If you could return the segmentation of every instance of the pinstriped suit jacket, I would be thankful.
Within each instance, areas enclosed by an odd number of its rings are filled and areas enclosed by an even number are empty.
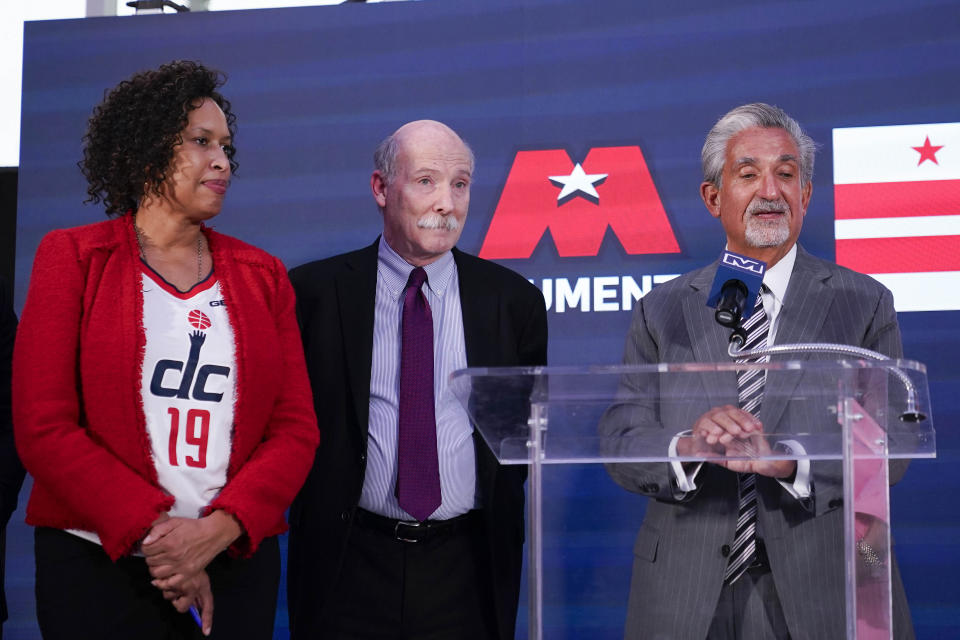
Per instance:
[[[626,489],[652,497],[635,543],[633,573],[626,628],[626,638],[705,639],[719,597],[738,510],[736,474],[715,465],[704,464],[697,479],[698,489],[679,501],[674,497],[675,483],[666,464],[620,464],[607,466],[612,478]],[[758,529],[765,542],[776,587],[793,640],[844,638],[844,578],[841,468],[839,462],[813,462],[813,497],[803,501],[792,498],[775,479],[758,476]],[[814,257],[800,247],[778,322],[777,343],[830,342],[866,347],[896,358],[903,352],[891,293],[875,280]],[[729,362],[726,351],[729,331],[716,323],[706,301],[717,268],[716,263],[656,287],[636,307],[626,343],[625,364],[672,362]],[[674,379],[672,389],[660,389],[661,404],[652,417],[649,408],[615,406],[602,420],[601,431],[607,437],[660,429],[665,439],[693,424],[709,407],[737,403],[736,375],[733,371]],[[837,427],[821,403],[802,401],[824,384],[816,375],[770,371],[759,416],[766,432],[787,433]],[[898,571],[894,565],[895,638],[913,637],[906,601]],[[898,480],[906,466],[891,468],[891,480]],[[630,392],[631,379],[620,383]]]

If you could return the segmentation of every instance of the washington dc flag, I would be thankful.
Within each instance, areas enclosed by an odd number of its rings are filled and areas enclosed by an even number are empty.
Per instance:
[[[833,130],[836,259],[837,263],[874,277],[893,291],[897,311],[960,310],[960,122],[871,127],[839,128]]]

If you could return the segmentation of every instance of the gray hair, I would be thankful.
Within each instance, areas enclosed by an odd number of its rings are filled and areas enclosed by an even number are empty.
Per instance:
[[[400,143],[396,132],[383,139],[374,150],[373,158],[375,171],[379,173],[388,184],[392,182],[396,175],[397,165],[397,160],[400,150]],[[467,151],[469,158],[471,169],[475,166],[475,159],[473,151],[469,144],[461,138],[460,139]]]
[[[746,129],[754,127],[783,129],[792,137],[799,151],[799,164],[801,185],[805,185],[812,180],[813,175],[816,144],[802,129],[796,121],[778,107],[763,103],[751,103],[734,108],[718,120],[708,134],[702,149],[701,158],[704,181],[711,183],[718,188],[722,188],[722,176],[728,143],[733,136]]]
[[[374,152],[374,167],[377,172],[381,174],[386,182],[390,184],[395,176],[396,168],[396,162],[400,147],[396,134],[391,134],[380,142]]]

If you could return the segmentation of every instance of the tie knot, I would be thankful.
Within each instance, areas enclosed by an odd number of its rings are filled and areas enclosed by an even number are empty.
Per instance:
[[[414,287],[415,289],[419,290],[423,284],[427,279],[427,275],[425,271],[422,267],[415,267],[411,272],[409,276],[406,288]]]

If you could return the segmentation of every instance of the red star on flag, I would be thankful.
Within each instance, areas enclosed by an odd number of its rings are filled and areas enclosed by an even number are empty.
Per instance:
[[[941,149],[943,148],[943,145],[939,146],[935,146],[930,144],[929,136],[927,136],[923,146],[919,147],[911,147],[915,150],[920,153],[920,158],[918,162],[918,166],[927,160],[930,160],[936,164],[939,164],[935,154]]]

